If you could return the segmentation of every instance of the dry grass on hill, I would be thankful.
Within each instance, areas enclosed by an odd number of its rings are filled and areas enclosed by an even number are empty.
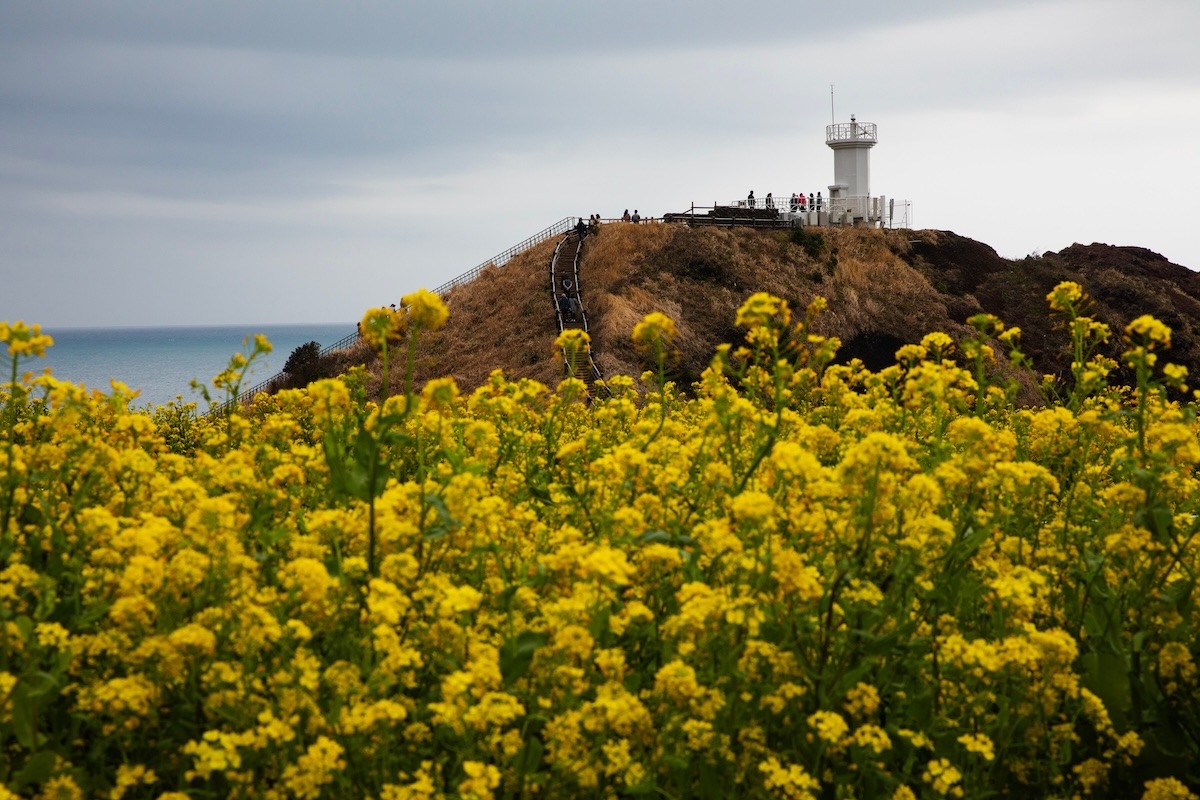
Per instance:
[[[551,347],[557,333],[553,308],[550,301],[548,267],[557,241],[549,239],[514,257],[503,267],[488,268],[475,280],[452,290],[446,298],[451,314],[446,326],[440,331],[425,335],[418,348],[415,375],[417,386],[435,377],[453,376],[465,391],[481,385],[493,369],[502,368],[510,378],[532,378],[554,386],[560,378],[561,360]],[[393,385],[402,380],[404,364],[394,364]]]
[[[948,232],[833,228],[775,231],[738,228],[690,228],[685,225],[612,223],[587,240],[579,277],[596,359],[605,374],[639,375],[648,366],[629,341],[633,327],[649,312],[660,311],[675,319],[679,332],[673,376],[684,387],[699,377],[719,343],[738,343],[744,334],[733,325],[737,307],[754,291],[766,291],[789,300],[798,315],[816,294],[828,298],[828,309],[817,322],[817,332],[842,339],[841,359],[860,358],[876,369],[891,363],[896,348],[937,329],[959,338],[970,330],[963,323],[972,314],[986,310],[1023,329],[1024,347],[1042,373],[1062,370],[1065,338],[1046,313],[1045,294],[1059,280],[1078,280],[1095,300],[1095,314],[1119,332],[1134,314],[1153,313],[1176,331],[1171,359],[1200,374],[1200,276],[1142,248],[1073,245],[1060,253],[1015,260],[1000,258],[989,246]],[[417,352],[416,383],[451,374],[465,392],[482,384],[493,369],[501,369],[511,378],[531,378],[554,387],[563,376],[561,355],[552,347],[557,331],[547,269],[556,243],[551,239],[449,293],[450,319],[444,330],[425,336]],[[394,363],[392,385],[399,391],[405,364]],[[1114,335],[1108,349],[1119,357],[1120,336]],[[1029,383],[1022,399],[1036,403],[1036,394]],[[1000,370],[1011,374],[1001,354]]]
[[[733,324],[737,307],[754,291],[767,291],[787,299],[799,313],[818,293],[830,299],[830,308],[820,322],[820,331],[847,341],[864,332],[883,332],[896,341],[915,341],[930,330],[952,328],[945,305],[926,277],[902,260],[912,232],[851,229],[808,230],[798,237],[787,231],[689,227],[682,225],[609,223],[586,242],[580,282],[596,359],[604,373],[637,375],[647,367],[629,340],[633,328],[646,314],[657,310],[675,319],[679,332],[674,374],[686,386],[708,365],[717,344],[740,341],[742,334]],[[510,378],[531,378],[553,386],[562,378],[562,363],[552,344],[557,332],[547,273],[555,244],[552,239],[515,257],[503,267],[488,269],[475,280],[452,291],[447,299],[452,315],[444,330],[427,336],[417,351],[416,383],[451,374],[465,392],[479,386],[493,369],[501,368]],[[393,364],[393,385],[399,387],[405,365]]]
[[[908,232],[855,229],[811,229],[800,236],[784,231],[654,225],[648,226],[608,226],[585,260],[585,275],[602,276],[597,299],[588,303],[598,312],[593,325],[602,362],[636,374],[642,367],[628,337],[634,324],[650,311],[662,311],[676,320],[680,331],[677,378],[690,382],[706,367],[717,344],[739,341],[743,333],[733,326],[736,309],[752,291],[766,291],[787,299],[800,314],[816,294],[830,299],[830,310],[820,320],[819,331],[849,341],[863,332],[884,332],[899,342],[915,341],[931,330],[952,328],[946,308],[925,277],[898,257],[908,246]]]
[[[833,274],[822,281],[821,291],[830,302],[822,327],[846,341],[866,331],[882,332],[901,340],[911,341],[932,330],[944,330],[962,320],[952,320],[941,297],[925,276],[907,264],[900,256],[909,247],[906,231],[865,230],[834,228],[823,232],[831,256],[837,258]]]

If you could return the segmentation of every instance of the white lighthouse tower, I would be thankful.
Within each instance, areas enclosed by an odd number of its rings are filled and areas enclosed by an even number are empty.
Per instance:
[[[877,142],[877,129],[875,123],[859,123],[852,114],[849,123],[836,123],[826,126],[826,143],[834,152],[834,183],[830,185],[828,202],[830,221],[835,224],[865,224],[878,225],[883,221],[886,204],[885,197],[871,197],[870,186],[870,150]]]

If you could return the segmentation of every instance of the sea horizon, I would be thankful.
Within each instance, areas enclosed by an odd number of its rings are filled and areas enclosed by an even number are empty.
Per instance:
[[[262,333],[273,344],[272,352],[255,360],[242,385],[243,390],[277,375],[294,349],[312,340],[324,348],[355,332],[355,322],[343,323],[220,324],[216,325],[41,326],[42,332],[50,335],[55,342],[42,359],[21,359],[20,372],[40,373],[48,366],[56,378],[110,393],[113,379],[141,392],[131,405],[135,408],[164,405],[175,400],[203,404],[203,397],[189,385],[193,379],[208,387],[214,400],[224,399],[224,392],[212,390],[211,379],[227,367],[231,357],[238,352],[249,353],[253,345],[244,343],[247,338]]]
[[[51,325],[38,322],[43,333],[54,335],[54,331],[128,330],[204,328],[204,329],[265,327],[278,328],[313,327],[321,328],[338,326],[354,328],[358,320],[347,323],[333,322],[287,322],[265,323],[205,323],[119,324]],[[34,324],[27,320],[25,324]]]

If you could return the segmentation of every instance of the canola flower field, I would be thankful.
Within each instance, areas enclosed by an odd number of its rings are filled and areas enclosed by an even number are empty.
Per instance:
[[[1021,409],[996,360],[1022,367],[1019,332],[986,315],[969,320],[979,335],[957,343],[937,332],[899,350],[896,365],[877,372],[833,362],[838,342],[811,333],[819,299],[797,320],[782,300],[756,293],[737,312],[745,342],[720,348],[702,379],[685,395],[669,380],[674,322],[651,313],[633,332],[650,368],[640,379],[614,377],[596,398],[574,377],[553,388],[500,375],[465,397],[450,379],[392,387],[386,377],[449,312],[427,291],[404,297],[404,310],[371,309],[361,328],[383,362],[378,393],[361,372],[255,400],[227,416],[197,415],[186,405],[138,411],[122,385],[103,395],[37,373],[37,359],[52,342],[35,326],[0,324],[10,374],[0,396],[0,797],[71,798],[691,798],[1196,797],[1200,771],[1198,425],[1185,369],[1165,362],[1171,330],[1148,316],[1115,333],[1089,317],[1081,287],[1064,282],[1047,297],[1070,355],[1062,377],[1044,379],[1045,405]],[[235,396],[250,362],[270,345],[257,339],[213,383]],[[1118,364],[1095,353],[1109,336],[1122,336],[1128,386],[1115,383]],[[556,345],[587,348],[586,334],[568,330]]]

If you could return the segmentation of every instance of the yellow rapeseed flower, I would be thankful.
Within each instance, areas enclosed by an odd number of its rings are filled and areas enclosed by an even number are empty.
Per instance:
[[[964,746],[967,751],[973,753],[980,755],[983,759],[989,762],[995,760],[995,751],[993,741],[985,734],[978,733],[974,734],[964,734],[958,737],[957,741]]]
[[[590,344],[590,337],[587,332],[579,328],[565,328],[554,341],[554,347],[570,352],[588,351]]]
[[[758,769],[764,775],[763,782],[764,788],[768,790],[769,796],[790,798],[792,800],[816,800],[821,790],[821,783],[798,764],[784,764],[774,755],[759,764]]]
[[[0,321],[0,343],[7,344],[7,352],[10,357],[19,355],[44,357],[46,348],[53,345],[53,340],[51,336],[41,333],[41,326],[37,324],[30,326],[21,321],[11,323]]]
[[[737,326],[753,330],[760,327],[771,325],[780,328],[785,328],[789,325],[791,318],[790,308],[785,300],[763,292],[758,292],[751,295],[737,310],[736,321]]]
[[[414,327],[430,331],[440,329],[448,319],[449,311],[439,296],[425,289],[420,289],[414,292],[403,296],[401,301],[408,313],[408,318]]]
[[[1143,345],[1150,349],[1165,349],[1171,346],[1171,329],[1151,315],[1145,314],[1134,319],[1125,327],[1125,333],[1134,343]]]
[[[635,345],[642,349],[651,351],[664,350],[670,346],[676,338],[677,332],[675,322],[668,316],[660,312],[651,312],[635,325],[632,334],[632,339]]]
[[[808,726],[816,731],[818,738],[830,744],[838,745],[849,731],[849,726],[841,715],[835,712],[827,711],[816,711],[807,718]]]
[[[923,780],[927,783],[941,796],[961,796],[962,788],[958,785],[962,779],[962,773],[945,758],[933,759],[928,763],[922,775]]]
[[[377,307],[366,310],[359,325],[359,331],[362,339],[377,352],[390,343],[398,341],[404,329],[404,317],[394,309],[386,307]]]
[[[1070,281],[1064,281],[1055,286],[1046,297],[1052,311],[1060,313],[1070,313],[1077,309],[1078,305],[1085,295],[1081,286],[1077,283]]]
[[[1165,777],[1148,780],[1144,785],[1145,789],[1140,800],[1198,800],[1198,796],[1177,779],[1173,777]]]
[[[493,800],[493,790],[500,786],[501,773],[494,765],[468,760],[463,763],[463,768],[466,778],[458,784],[457,789],[464,800]]]

